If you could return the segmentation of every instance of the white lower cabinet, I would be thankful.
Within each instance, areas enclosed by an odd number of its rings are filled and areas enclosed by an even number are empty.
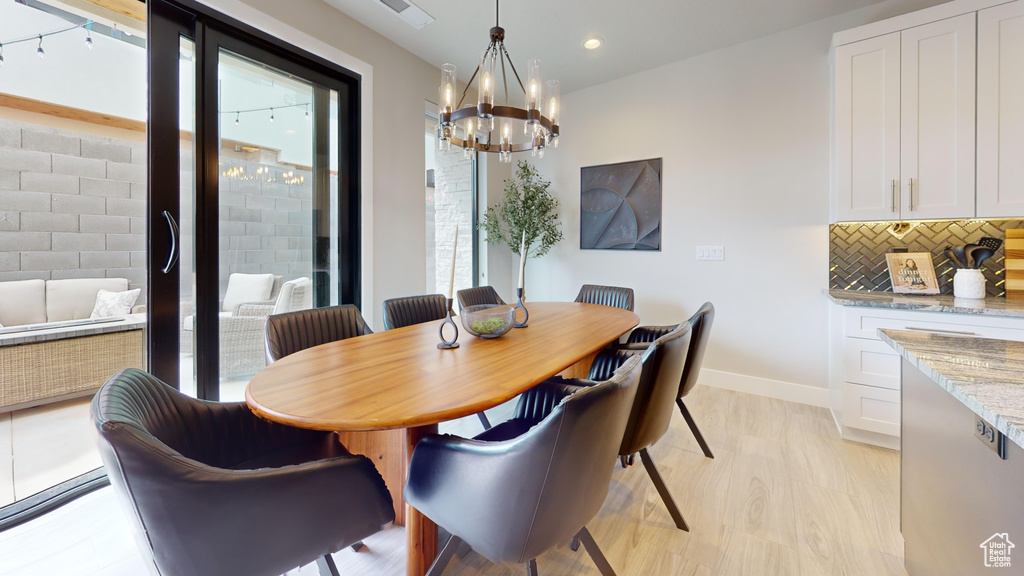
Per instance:
[[[877,335],[879,329],[903,330],[1019,341],[1024,341],[1024,318],[1001,317],[984,315],[928,312],[832,305],[838,308],[830,313],[831,330],[833,335],[830,339],[830,357],[833,362],[841,362],[842,370],[830,370],[831,410],[844,438],[899,449],[900,421],[901,357]]]
[[[891,389],[849,383],[845,385],[843,426],[875,433],[897,437],[900,433],[900,391]]]

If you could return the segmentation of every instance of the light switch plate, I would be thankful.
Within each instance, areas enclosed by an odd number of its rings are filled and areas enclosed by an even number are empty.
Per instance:
[[[724,246],[696,246],[696,260],[715,261],[720,261],[724,260]]]

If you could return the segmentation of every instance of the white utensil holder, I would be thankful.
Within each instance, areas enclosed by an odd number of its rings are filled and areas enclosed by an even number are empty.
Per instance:
[[[983,299],[986,295],[986,279],[980,269],[958,269],[955,274],[953,280],[953,287],[954,297],[958,298],[977,299]]]

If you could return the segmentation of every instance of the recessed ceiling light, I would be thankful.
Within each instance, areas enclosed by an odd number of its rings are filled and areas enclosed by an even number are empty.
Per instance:
[[[598,48],[602,45],[602,40],[597,37],[593,37],[586,40],[583,45],[586,49],[591,50]]]

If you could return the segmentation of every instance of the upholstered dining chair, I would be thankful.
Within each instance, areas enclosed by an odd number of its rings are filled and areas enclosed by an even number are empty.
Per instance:
[[[148,564],[161,576],[271,576],[316,561],[323,576],[338,575],[331,554],[377,532],[394,520],[393,500],[371,459],[346,452],[333,433],[298,429],[272,423],[255,416],[244,403],[216,403],[189,398],[143,370],[126,369],[113,376],[100,388],[92,403],[93,418],[100,437],[100,452],[111,482],[129,516],[139,548]]]
[[[690,345],[678,390],[676,403],[687,424],[707,458],[715,458],[711,450],[684,402],[684,397],[696,386],[714,318],[715,310],[712,302],[705,302],[687,322],[690,326],[691,336]],[[673,330],[677,326],[647,326],[638,328],[631,332],[627,340],[627,347],[641,348],[646,344]]]
[[[388,299],[383,302],[383,318],[385,331],[430,321],[444,319],[447,313],[447,298],[441,294],[431,294],[427,295]]]
[[[688,527],[658,469],[648,451],[668,430],[679,384],[686,362],[691,340],[690,325],[684,322],[670,332],[661,336],[644,349],[627,348],[602,350],[593,361],[588,377],[591,381],[604,379],[633,357],[642,356],[644,367],[634,404],[619,451],[624,465],[632,460],[632,455],[639,453],[643,464],[677,527],[688,532]],[[564,380],[558,379],[559,383],[587,385],[585,381]]]
[[[621,308],[632,312],[634,308],[634,291],[630,288],[584,284],[581,288],[575,300],[577,302],[603,305]]]
[[[272,315],[266,320],[265,337],[266,361],[268,365],[279,359],[304,349],[326,343],[372,333],[356,306],[350,304],[302,310]]]
[[[471,439],[445,435],[430,435],[419,442],[413,453],[404,494],[406,501],[452,535],[428,572],[428,576],[440,576],[462,541],[494,563],[527,563],[528,575],[537,576],[537,556],[578,535],[603,576],[616,575],[585,526],[598,512],[607,496],[616,454],[622,438],[641,371],[640,359],[629,359],[610,379],[586,388],[544,383],[524,393],[517,416]],[[537,419],[530,407],[548,406],[545,417]]]
[[[492,286],[481,286],[457,291],[457,296],[460,311],[469,306],[494,304],[492,305],[501,305],[505,304]]]
[[[444,319],[447,314],[447,298],[441,294],[426,295],[388,299],[383,302],[383,318],[385,330],[389,330],[431,321]],[[477,415],[485,430],[490,429],[491,425],[485,413],[480,411]]]

